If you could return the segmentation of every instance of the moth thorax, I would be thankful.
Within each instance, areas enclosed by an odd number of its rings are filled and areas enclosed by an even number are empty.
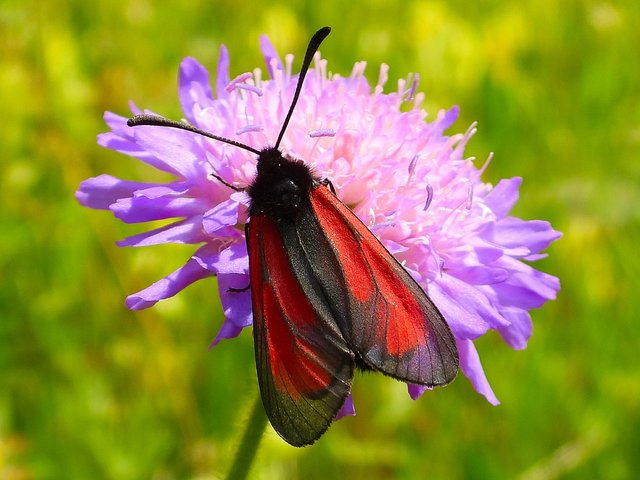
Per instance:
[[[257,176],[248,191],[252,201],[251,214],[264,213],[279,221],[295,221],[308,198],[309,192],[313,182],[313,178],[308,167],[300,160],[293,159],[277,150],[273,149],[265,149],[260,154],[257,167]]]

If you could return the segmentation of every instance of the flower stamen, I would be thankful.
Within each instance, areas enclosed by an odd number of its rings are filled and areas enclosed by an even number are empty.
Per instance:
[[[426,237],[427,241],[427,245],[431,256],[438,270],[439,276],[442,277],[444,268],[444,260],[436,251],[433,245],[433,243],[431,238],[427,233]]]
[[[248,132],[260,132],[264,131],[264,127],[261,125],[247,125],[235,131],[237,136],[241,135]]]
[[[412,157],[407,170],[408,172],[408,176],[407,180],[406,185],[409,185],[415,171],[416,165],[418,160],[421,154],[417,154]]]
[[[469,209],[470,211],[472,206],[474,189],[472,184],[469,182],[467,188],[468,186],[467,201],[465,207],[468,212]]]
[[[388,65],[383,63],[380,67],[378,82],[375,88],[376,95],[377,94],[379,94],[383,92],[383,88],[386,83],[388,79],[388,75],[389,67]]]
[[[479,174],[480,176],[484,174],[485,170],[487,169],[491,162],[493,158],[494,154],[494,152],[490,152],[487,158],[482,166],[479,170]]]
[[[322,137],[333,137],[336,135],[336,131],[332,129],[316,129],[318,130],[313,130],[308,133],[309,137],[313,138]]]
[[[252,77],[252,73],[250,72],[246,72],[237,76],[232,80],[229,82],[225,88],[225,91],[229,93],[235,89],[237,84],[243,83],[247,80]]]
[[[413,80],[409,89],[406,93],[408,94],[408,95],[405,100],[407,102],[411,102],[414,98],[415,93],[417,89],[419,81],[419,74],[415,73],[414,75],[413,73]]]
[[[244,90],[249,91],[256,94],[257,95],[262,97],[263,93],[262,89],[254,85],[253,85],[246,83],[236,83],[234,87],[239,90]]]
[[[369,227],[371,231],[375,233],[386,228],[391,227],[395,227],[398,221],[394,220],[387,220],[375,224]]]
[[[433,188],[431,184],[427,184],[426,188],[427,192],[427,199],[424,204],[423,211],[427,211],[433,199],[434,193]]]

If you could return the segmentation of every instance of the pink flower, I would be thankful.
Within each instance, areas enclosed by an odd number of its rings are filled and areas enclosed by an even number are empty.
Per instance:
[[[512,348],[524,349],[533,329],[529,311],[556,297],[560,281],[525,264],[545,256],[541,252],[561,235],[545,221],[527,221],[508,215],[518,198],[519,177],[500,181],[495,187],[481,181],[481,170],[463,156],[465,145],[476,129],[472,126],[465,134],[443,135],[458,117],[458,107],[439,112],[430,123],[420,106],[424,96],[416,92],[417,76],[408,82],[400,79],[394,92],[383,94],[389,67],[381,65],[378,83],[372,88],[364,76],[365,62],[357,63],[348,77],[328,73],[326,61],[317,56],[314,69],[310,70],[300,98],[281,145],[285,152],[305,160],[319,177],[331,179],[339,198],[361,218],[425,289],[446,318],[456,338],[462,371],[491,404],[498,403],[485,375],[473,341],[491,329],[497,330]],[[142,246],[163,243],[185,243],[201,245],[183,266],[147,288],[128,297],[126,303],[131,310],[147,308],[203,278],[216,275],[226,318],[212,344],[238,335],[252,320],[250,292],[228,292],[249,285],[248,264],[243,227],[247,220],[247,195],[224,186],[212,173],[237,186],[247,186],[256,174],[256,155],[242,149],[176,129],[142,126],[129,129],[125,118],[108,112],[104,117],[112,131],[98,136],[100,145],[122,152],[173,175],[175,180],[166,184],[130,182],[104,174],[84,181],[75,195],[81,204],[91,208],[110,210],[127,224],[173,218],[167,225],[121,240],[119,246]],[[259,69],[229,79],[229,60],[226,48],[222,46],[213,96],[207,71],[195,60],[187,57],[181,64],[179,94],[185,118],[196,127],[259,149],[275,142],[295,88],[291,54],[282,62],[265,36],[260,42],[267,64],[267,79]],[[408,386],[413,399],[424,393],[424,387]]]

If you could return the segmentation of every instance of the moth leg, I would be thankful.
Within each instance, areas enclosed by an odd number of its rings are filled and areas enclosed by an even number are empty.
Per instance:
[[[248,285],[242,288],[236,288],[231,287],[226,291],[233,293],[242,293],[248,291],[250,288],[250,284],[248,284]]]
[[[244,191],[247,189],[244,187],[238,187],[231,184],[226,181],[221,177],[215,173],[211,173],[210,175],[215,178],[219,181],[224,185],[230,188],[235,191],[240,192],[240,191]]]
[[[321,184],[328,187],[334,195],[336,195],[336,191],[331,181],[327,178],[323,180],[322,179]]]

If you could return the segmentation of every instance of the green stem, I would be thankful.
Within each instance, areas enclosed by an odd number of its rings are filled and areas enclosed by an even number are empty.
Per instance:
[[[242,480],[246,479],[255,458],[267,421],[260,395],[258,395],[246,428],[232,465],[226,480]]]

